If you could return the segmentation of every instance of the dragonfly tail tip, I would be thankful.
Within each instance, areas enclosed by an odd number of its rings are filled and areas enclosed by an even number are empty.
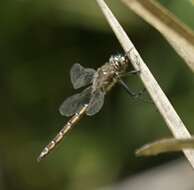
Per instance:
[[[42,159],[41,155],[39,155],[36,160],[38,161],[36,162],[40,162]]]
[[[37,162],[39,162],[47,155],[48,151],[49,150],[45,148],[40,154],[37,158]]]

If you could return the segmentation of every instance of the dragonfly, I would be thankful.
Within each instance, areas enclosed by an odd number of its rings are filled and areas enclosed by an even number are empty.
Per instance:
[[[136,155],[139,156],[148,156],[157,155],[163,153],[179,151],[181,151],[184,149],[194,149],[194,136],[193,136],[189,138],[175,139],[177,138],[167,138],[155,141],[151,143],[146,144],[138,149],[136,151]]]
[[[120,83],[131,97],[137,97],[139,94],[132,92],[121,78],[129,74],[136,74],[140,72],[139,70],[135,70],[127,71],[129,67],[130,63],[129,59],[128,59],[127,55],[118,54],[116,55],[112,55],[106,63],[96,70],[91,68],[85,68],[78,63],[75,63],[72,67],[70,71],[70,78],[74,89],[79,89],[83,87],[87,87],[81,92],[69,97],[63,102],[59,108],[60,114],[64,116],[71,117],[70,119],[53,139],[42,151],[37,159],[37,162],[41,160],[49,154],[63,138],[72,128],[74,126],[79,122],[84,115],[92,116],[98,113],[101,109],[104,103],[104,99],[106,94],[116,83]]]

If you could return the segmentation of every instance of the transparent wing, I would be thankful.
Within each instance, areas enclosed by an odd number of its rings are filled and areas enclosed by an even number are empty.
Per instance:
[[[76,94],[72,96],[71,96],[64,101],[59,108],[59,110],[60,114],[68,117],[71,116],[80,110],[84,104],[88,104],[90,100],[91,94],[91,87],[86,88],[83,92]]]
[[[86,114],[90,116],[91,116],[99,112],[102,107],[104,103],[104,99],[105,93],[101,91],[97,91],[93,93],[89,102],[88,109],[87,107]]]
[[[96,71],[93,69],[89,68],[85,68],[79,64],[77,63],[75,63],[72,67],[70,73],[71,82],[72,82],[74,89],[77,89],[87,85],[91,83],[93,78]]]

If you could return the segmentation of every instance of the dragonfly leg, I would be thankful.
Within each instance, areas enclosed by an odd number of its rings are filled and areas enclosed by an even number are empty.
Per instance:
[[[153,103],[149,100],[144,100],[142,97],[142,96],[146,91],[146,89],[144,88],[138,92],[137,93],[132,91],[133,90],[130,90],[126,83],[121,79],[119,79],[119,82],[124,89],[132,98],[137,99],[135,98],[140,98],[141,96],[141,100],[144,102],[149,103]]]
[[[120,77],[125,77],[133,75],[137,75],[140,74],[140,70],[133,70],[126,72],[122,74],[120,74]]]
[[[119,82],[125,90],[130,96],[135,98],[139,96],[139,93],[136,93],[129,89],[129,88],[125,82],[121,79],[119,79]]]

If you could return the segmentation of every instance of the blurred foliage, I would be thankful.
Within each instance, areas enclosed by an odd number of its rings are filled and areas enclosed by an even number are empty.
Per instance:
[[[194,1],[192,0],[189,1],[193,4],[194,4]]]
[[[96,68],[102,65],[112,53],[123,52],[117,40],[111,31],[95,1],[47,0],[0,0],[0,76],[1,96],[0,103],[1,107],[0,140],[0,190],[62,189],[71,190],[89,190],[119,181],[128,176],[172,159],[178,158],[180,154],[172,154],[149,158],[136,158],[133,151],[141,145],[158,138],[171,135],[160,115],[152,104],[146,104],[140,100],[134,101],[117,85],[107,96],[103,110],[95,116],[84,118],[81,122],[55,151],[45,160],[38,164],[35,159],[43,147],[57,132],[67,120],[59,115],[58,108],[61,102],[67,97],[75,93],[69,79],[69,70],[74,62],[79,62],[85,66]],[[145,23],[119,1],[111,1],[110,4],[113,11],[123,25],[150,68],[156,78],[191,131],[194,131],[192,127],[194,123],[194,108],[193,104],[194,90],[194,80],[191,72],[156,30]],[[162,3],[187,24],[194,28],[193,19],[194,13],[193,8],[187,1],[163,0]],[[136,76],[127,79],[128,85],[136,91],[144,87]]]

